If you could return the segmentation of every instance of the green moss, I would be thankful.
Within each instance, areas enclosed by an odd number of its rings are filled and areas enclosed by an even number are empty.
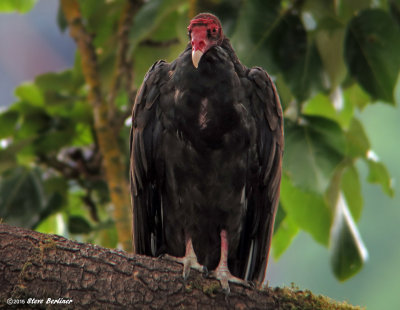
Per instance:
[[[20,273],[19,279],[22,280],[30,281],[34,279],[34,277],[31,271],[30,270],[32,266],[32,265],[31,261],[27,261],[23,266]]]
[[[311,291],[307,290],[300,290],[292,284],[291,288],[283,287],[285,288],[276,288],[272,290],[272,293],[282,301],[284,305],[284,309],[294,309],[313,310],[317,309],[330,310],[359,310],[364,309],[357,306],[352,306],[345,302],[339,302],[335,301],[328,297],[320,295],[314,295]]]
[[[186,292],[190,292],[194,290],[195,289],[200,290],[202,289],[201,284],[198,280],[195,279],[195,280],[190,281],[185,284],[185,288]]]
[[[221,291],[221,287],[219,283],[215,281],[214,281],[207,285],[203,285],[202,290],[205,294],[211,297],[215,297],[218,291]]]
[[[44,255],[45,255],[45,251],[51,249],[56,249],[57,242],[53,239],[50,237],[44,236],[46,237],[41,238],[40,241],[38,248],[39,248],[40,254],[40,262],[43,263]]]
[[[53,239],[51,237],[41,238],[40,248],[43,249],[55,249],[57,244],[57,242]]]

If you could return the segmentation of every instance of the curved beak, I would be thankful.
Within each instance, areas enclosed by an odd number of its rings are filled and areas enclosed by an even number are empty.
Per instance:
[[[191,38],[192,52],[192,62],[195,68],[197,69],[201,58],[206,52],[210,47],[211,43],[209,39],[207,37],[207,28],[204,26],[196,26],[192,28]]]
[[[198,50],[195,50],[193,47],[192,52],[192,60],[193,64],[196,69],[198,68],[198,63],[199,65],[200,60],[204,53],[202,51]]]

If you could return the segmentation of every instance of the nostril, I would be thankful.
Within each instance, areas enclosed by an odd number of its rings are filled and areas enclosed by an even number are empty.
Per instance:
[[[200,50],[202,51],[204,50],[206,46],[206,42],[203,40],[193,40],[192,39],[191,44],[196,50]]]
[[[198,44],[198,48],[202,50],[203,48],[204,50],[205,45],[206,45],[204,41],[200,41]]]

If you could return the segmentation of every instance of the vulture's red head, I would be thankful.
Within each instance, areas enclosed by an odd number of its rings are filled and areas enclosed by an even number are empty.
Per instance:
[[[224,36],[221,25],[219,19],[215,16],[209,13],[201,13],[194,17],[191,21],[188,27],[189,37],[191,41],[192,49],[192,61],[195,68],[197,68],[199,64],[201,58],[203,54],[207,52],[211,47],[221,44],[223,40]]]

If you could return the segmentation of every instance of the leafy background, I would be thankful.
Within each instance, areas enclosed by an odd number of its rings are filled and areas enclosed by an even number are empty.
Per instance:
[[[134,74],[133,89],[139,86],[146,70],[157,58],[174,59],[185,46],[188,16],[196,11],[208,10],[217,13],[241,60],[247,65],[262,65],[275,79],[285,112],[285,133],[286,143],[281,201],[273,244],[273,258],[269,268],[270,285],[295,284],[338,299],[345,299],[372,309],[398,309],[400,302],[393,292],[398,289],[400,250],[396,228],[400,218],[398,188],[400,153],[398,145],[400,88],[400,1],[260,1],[207,1],[151,0],[142,6],[133,20],[129,36],[129,42]],[[5,222],[112,247],[118,245],[118,232],[104,172],[90,105],[79,53],[74,54],[75,45],[69,37],[65,17],[55,2],[27,0],[11,1],[3,0],[0,5],[2,12],[31,12],[26,15],[0,15],[0,36],[1,104],[6,107],[0,115],[0,216]],[[104,96],[112,89],[117,23],[125,1],[86,1],[80,2],[85,25],[94,38]],[[129,124],[123,125],[130,110],[129,89],[120,86],[115,98],[117,131],[122,155],[126,161]],[[24,83],[14,77],[25,70],[31,72],[23,77]],[[21,20],[25,27],[20,33],[16,19]],[[49,25],[37,21],[45,15]],[[6,84],[15,79],[15,85]],[[12,90],[18,84],[12,96]]]

